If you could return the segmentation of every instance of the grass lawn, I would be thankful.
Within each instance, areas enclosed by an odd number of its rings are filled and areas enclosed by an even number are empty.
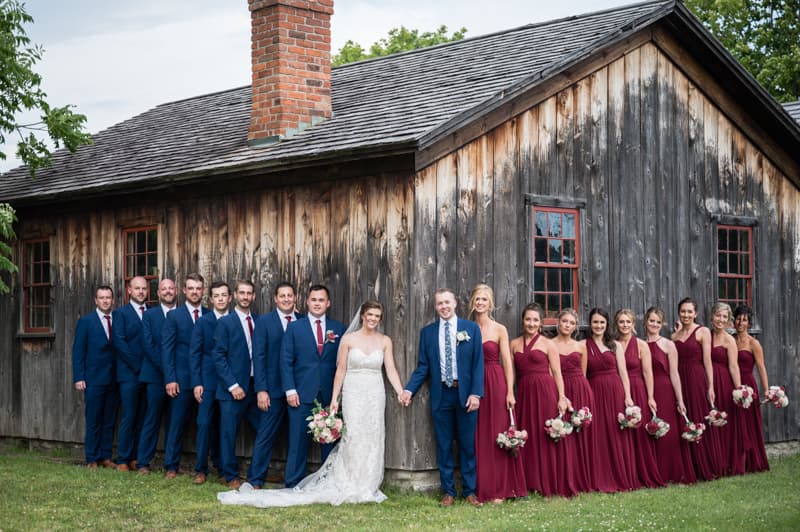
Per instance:
[[[474,509],[460,502],[450,509],[439,508],[436,496],[388,491],[389,500],[379,505],[316,506],[268,510],[245,507],[223,506],[216,501],[216,493],[224,488],[213,482],[197,487],[186,474],[168,482],[158,470],[148,476],[105,470],[91,470],[75,465],[73,457],[64,451],[31,451],[10,446],[0,446],[0,530],[98,529],[103,530],[204,529],[248,529],[271,530],[308,529],[353,529],[386,530],[398,529],[517,530],[655,530],[659,529],[694,530],[800,530],[800,455],[771,460],[771,472],[724,479],[689,487],[681,486],[611,495],[587,494],[571,499],[543,499],[535,495],[524,500]]]

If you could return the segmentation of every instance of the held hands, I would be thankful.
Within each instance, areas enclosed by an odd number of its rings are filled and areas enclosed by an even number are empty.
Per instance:
[[[270,407],[270,398],[268,392],[262,390],[257,393],[257,405],[259,409],[266,412]]]
[[[173,398],[177,396],[180,392],[179,386],[177,382],[171,382],[166,384],[166,393],[169,397]]]
[[[231,391],[231,392],[233,399],[238,401],[244,399],[245,397],[245,393],[242,387],[238,385]]]
[[[468,413],[478,410],[480,403],[480,398],[475,395],[470,395],[465,405]]]
[[[198,385],[193,388],[193,393],[194,397],[198,404],[202,403],[203,393],[204,390],[202,385]]]
[[[406,407],[410,405],[412,399],[412,395],[409,391],[405,390],[404,390],[398,394],[398,400],[402,405]]]

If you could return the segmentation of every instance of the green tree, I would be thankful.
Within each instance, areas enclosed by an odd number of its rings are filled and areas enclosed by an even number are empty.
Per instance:
[[[0,203],[0,273],[5,272],[16,272],[17,268],[12,261],[12,249],[6,242],[15,238],[15,234],[13,230],[13,224],[16,220],[15,212],[9,204]],[[9,292],[9,287],[0,275],[0,294]]]
[[[748,71],[780,102],[794,101],[800,97],[800,0],[685,0],[686,5]]]
[[[332,64],[336,66],[365,59],[384,56],[397,53],[431,46],[463,39],[468,29],[462,28],[448,36],[448,30],[446,25],[441,25],[438,29],[432,32],[421,33],[417,30],[408,29],[403,26],[391,29],[386,37],[382,38],[371,46],[368,52],[359,44],[349,39],[345,44],[333,57]]]

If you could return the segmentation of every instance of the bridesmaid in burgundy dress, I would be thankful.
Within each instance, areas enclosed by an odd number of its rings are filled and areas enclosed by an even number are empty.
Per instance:
[[[678,365],[682,389],[689,419],[694,422],[707,423],[705,418],[715,401],[715,395],[713,381],[713,365],[711,359],[711,334],[707,328],[699,325],[695,322],[697,314],[697,303],[688,297],[679,302],[679,318],[680,328],[672,334],[672,338],[678,353]],[[719,439],[714,429],[708,427],[700,442],[690,444],[695,473],[698,479],[711,480],[719,477]]]
[[[585,345],[575,340],[574,335],[577,328],[577,313],[572,309],[565,309],[558,314],[557,335],[553,340],[556,351],[559,355],[565,392],[574,410],[587,406],[592,413],[595,409],[594,398],[586,376],[587,353]],[[594,450],[593,429],[590,425],[574,432],[559,444],[565,446],[566,460],[559,473],[559,481],[564,486],[558,490],[563,494],[572,494],[576,492],[587,492],[595,490],[593,460],[594,462]]]
[[[738,353],[735,340],[725,329],[731,324],[731,307],[726,303],[716,303],[712,308],[712,346],[711,353],[714,375],[714,386],[717,408],[728,413],[728,422],[724,427],[711,429],[718,432],[721,448],[721,474],[726,475],[739,475],[744,473],[744,461],[743,429],[745,409],[734,403],[732,395],[733,390],[741,385],[738,361]]]
[[[689,444],[680,436],[683,422],[678,416],[686,413],[678,370],[678,355],[674,343],[660,335],[665,318],[664,312],[660,308],[652,307],[644,314],[647,333],[647,343],[651,356],[653,375],[653,394],[657,407],[657,415],[670,425],[670,430],[663,436],[655,441],[656,458],[661,479],[668,482],[690,484],[696,482]]]
[[[609,314],[604,310],[595,308],[590,311],[590,321],[591,335],[585,341],[587,353],[587,375],[594,396],[595,408],[592,425],[594,436],[595,449],[593,460],[595,482],[597,490],[604,492],[625,491],[641,487],[636,471],[634,450],[631,429],[620,430],[616,414],[624,411],[627,406],[633,406],[624,356],[618,344],[612,339],[609,330]]]
[[[493,290],[485,284],[478,284],[472,291],[470,297],[470,318],[479,325],[483,341],[484,363],[484,395],[478,414],[475,445],[477,474],[477,496],[480,502],[501,502],[505,499],[527,496],[527,491],[521,459],[502,449],[496,443],[497,434],[507,430],[510,423],[509,409],[515,406],[514,389],[514,376],[507,329],[491,317],[494,307]]]
[[[545,431],[545,421],[565,412],[569,405],[565,396],[559,358],[551,341],[540,334],[543,311],[539,304],[531,303],[523,311],[523,335],[512,340],[511,345],[517,377],[517,396],[516,415],[519,428],[528,431],[529,439],[520,451],[528,489],[535,491],[544,496],[561,495],[557,467],[565,461],[565,449],[561,442],[555,444]]]
[[[739,367],[742,384],[751,386],[756,394],[753,405],[744,412],[743,429],[742,433],[744,452],[744,470],[748,472],[767,471],[769,467],[764,444],[761,411],[759,405],[759,395],[753,371],[754,367],[758,368],[762,391],[768,391],[769,387],[768,377],[764,362],[763,351],[760,342],[751,336],[748,331],[752,322],[752,310],[747,305],[740,305],[735,309],[734,314]]]
[[[650,352],[646,343],[635,336],[635,314],[629,309],[621,309],[616,312],[614,319],[617,332],[617,340],[624,353],[632,400],[642,411],[642,425],[638,428],[632,430],[638,479],[643,486],[651,488],[666,486],[660,475],[657,463],[654,438],[647,433],[643,426],[651,417],[650,412],[657,411],[657,404],[654,397],[654,392],[652,366]]]

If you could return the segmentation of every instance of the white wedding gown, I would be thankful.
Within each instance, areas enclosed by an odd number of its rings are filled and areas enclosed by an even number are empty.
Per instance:
[[[346,432],[319,470],[305,478],[295,488],[254,490],[247,482],[238,490],[218,493],[218,499],[224,504],[247,505],[259,507],[281,507],[322,503],[337,505],[349,503],[381,502],[387,498],[379,489],[383,480],[385,427],[384,422],[385,396],[382,367],[383,363],[383,351],[379,350],[366,354],[358,348],[351,348],[348,354],[348,368],[343,385],[341,409],[346,428]]]

